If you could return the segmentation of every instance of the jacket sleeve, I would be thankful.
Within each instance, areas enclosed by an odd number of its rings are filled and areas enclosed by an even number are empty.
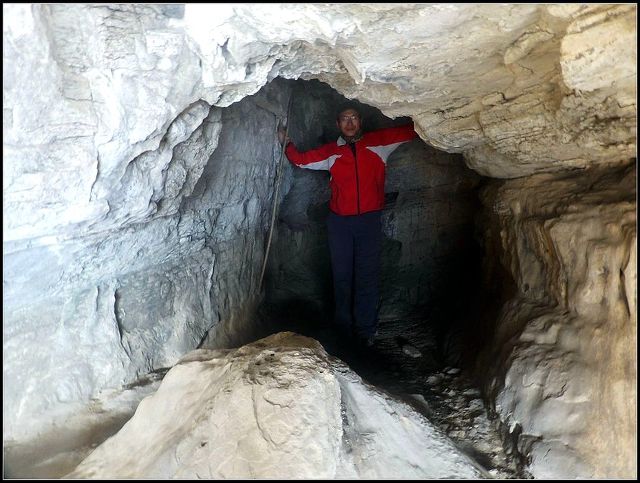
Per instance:
[[[337,152],[335,143],[328,143],[318,148],[303,152],[298,151],[293,143],[289,142],[285,149],[285,153],[290,162],[295,165],[302,168],[317,170],[329,170],[335,161],[340,156]]]
[[[379,156],[385,165],[391,153],[401,145],[417,137],[417,133],[415,133],[413,121],[410,123],[402,126],[382,129],[372,132],[370,137],[367,141],[367,148]]]
[[[371,144],[388,145],[407,142],[417,137],[417,133],[414,130],[414,122],[409,123],[401,126],[381,129],[374,132],[375,136],[375,141]]]

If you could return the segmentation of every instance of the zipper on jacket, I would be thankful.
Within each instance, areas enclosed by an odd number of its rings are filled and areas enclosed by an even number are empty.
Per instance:
[[[359,184],[359,179],[357,162],[356,149],[355,142],[353,143],[349,143],[349,145],[352,151],[354,157],[355,171],[356,176],[357,206],[357,213],[359,216],[360,212],[360,205]]]

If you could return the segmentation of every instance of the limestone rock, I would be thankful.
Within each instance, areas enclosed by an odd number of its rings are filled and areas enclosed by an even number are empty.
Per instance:
[[[249,332],[246,325],[255,307],[257,278],[263,258],[263,234],[266,230],[276,162],[275,119],[273,114],[255,108],[251,98],[222,112],[217,108],[204,112],[201,103],[175,121],[157,152],[143,154],[126,169],[120,187],[111,196],[111,210],[102,220],[84,228],[68,227],[55,236],[22,240],[4,239],[4,381],[11,389],[4,394],[5,438],[19,440],[36,437],[42,426],[55,418],[60,424],[76,410],[75,405],[97,396],[104,389],[118,387],[156,369],[173,365],[178,358],[199,345],[212,329],[213,346],[235,344],[240,334]],[[154,208],[146,213],[147,202]]]
[[[276,334],[234,350],[199,350],[187,354],[166,375],[156,393],[144,399],[133,416],[119,432],[100,446],[66,478],[249,478],[256,479],[359,478],[368,479],[401,478],[479,478],[485,474],[431,424],[408,405],[398,401],[369,386],[339,361],[328,357],[317,341],[288,332]]]
[[[488,394],[494,399],[496,411],[517,440],[519,449],[531,458],[530,471],[537,478],[565,478],[630,477],[635,471],[636,414],[632,409],[636,396],[635,341],[637,336],[636,239],[635,170],[630,166],[614,172],[596,170],[554,178],[543,175],[512,181],[484,192],[485,200],[498,224],[486,229],[487,247],[498,244],[496,253],[517,284],[517,291],[502,309],[495,334],[478,366],[486,375],[485,384]]]

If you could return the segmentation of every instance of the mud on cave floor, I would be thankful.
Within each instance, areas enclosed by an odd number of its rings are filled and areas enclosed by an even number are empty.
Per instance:
[[[523,467],[518,455],[505,444],[489,414],[478,387],[461,369],[440,362],[434,331],[428,321],[423,318],[392,320],[380,320],[373,349],[336,351],[335,333],[326,322],[310,321],[307,317],[303,323],[277,317],[265,310],[262,315],[265,335],[282,331],[292,331],[318,340],[331,355],[335,355],[346,363],[367,382],[408,403],[445,433],[466,454],[473,459],[493,477],[500,479],[523,479],[531,477]]]

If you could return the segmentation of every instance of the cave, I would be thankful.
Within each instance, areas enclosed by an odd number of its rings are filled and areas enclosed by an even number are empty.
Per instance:
[[[381,296],[378,312],[379,321],[429,320],[435,342],[442,349],[449,330],[458,331],[467,315],[460,311],[466,307],[454,302],[462,293],[468,302],[474,298],[474,287],[480,286],[481,250],[474,238],[474,217],[481,209],[478,192],[482,177],[465,166],[461,156],[440,151],[417,139],[392,154],[387,163],[383,224]],[[283,181],[285,194],[279,204],[277,222],[264,276],[264,300],[258,309],[260,325],[282,324],[282,328],[302,333],[309,328],[317,335],[330,330],[334,304],[331,267],[326,224],[329,196],[328,172],[298,169],[287,165]],[[294,99],[290,117],[292,138],[303,152],[339,138],[334,111],[347,99],[320,81],[288,81],[276,79],[257,94],[246,99],[260,105],[268,102],[253,99],[270,89],[288,92]],[[361,105],[364,130],[374,130],[408,123],[406,118],[390,119],[371,106]],[[453,351],[448,356],[452,361],[461,356]],[[437,355],[445,356],[444,350],[439,350]]]
[[[3,199],[3,363],[4,477],[379,478],[627,478],[636,476],[636,5],[510,5],[416,4],[290,5],[16,4],[4,6]],[[329,172],[296,168],[285,157],[276,132],[281,125],[302,152],[337,140],[336,107],[349,100],[358,104],[365,132],[413,123],[418,137],[394,150],[386,163],[377,343],[371,351],[337,354],[334,350],[332,275],[326,224],[329,208]]]

